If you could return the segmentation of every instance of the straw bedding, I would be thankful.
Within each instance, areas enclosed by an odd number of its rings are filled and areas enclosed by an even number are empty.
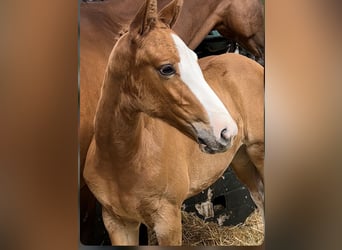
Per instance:
[[[264,227],[260,212],[256,210],[248,217],[244,223],[233,226],[219,226],[218,224],[211,222],[205,222],[193,213],[182,212],[183,236],[183,246],[232,246],[230,245],[239,246],[253,246],[262,244],[264,237]],[[153,232],[149,231],[149,245],[157,245],[156,235]]]

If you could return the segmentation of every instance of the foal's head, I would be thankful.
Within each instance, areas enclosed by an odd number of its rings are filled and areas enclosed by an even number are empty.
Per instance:
[[[117,43],[110,56],[108,68],[109,72],[116,75],[115,79],[122,79],[116,84],[120,84],[120,90],[124,93],[133,112],[143,112],[152,117],[161,119],[199,143],[201,150],[208,153],[225,152],[231,145],[233,137],[237,134],[237,125],[225,107],[207,83],[198,64],[196,54],[186,46],[182,40],[170,29],[177,19],[183,0],[174,0],[158,14],[157,11],[156,0],[147,0],[141,8],[132,22],[128,32]]]

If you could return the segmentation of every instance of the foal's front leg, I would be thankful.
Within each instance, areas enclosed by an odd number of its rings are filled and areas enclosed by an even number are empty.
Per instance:
[[[135,221],[125,220],[119,217],[115,216],[109,212],[103,207],[102,212],[103,221],[109,235],[112,245],[121,246],[135,246],[139,245],[139,229],[140,223]]]
[[[156,234],[158,241],[158,245],[165,246],[180,246],[182,243],[182,236],[181,213],[181,208],[176,205],[168,203],[164,203],[160,208],[153,217],[154,219],[154,230]]]

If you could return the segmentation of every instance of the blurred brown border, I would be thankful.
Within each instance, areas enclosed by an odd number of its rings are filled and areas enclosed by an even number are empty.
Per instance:
[[[0,146],[0,249],[75,249],[79,248],[78,233],[78,193],[77,188],[78,136],[78,2],[74,0],[44,1],[40,0],[22,1],[15,0],[0,4],[1,35],[0,108],[1,113]],[[266,1],[266,170],[266,249],[339,249],[341,217],[342,150],[341,145],[341,93],[342,75],[340,62],[342,38],[340,21],[341,5],[338,1]]]

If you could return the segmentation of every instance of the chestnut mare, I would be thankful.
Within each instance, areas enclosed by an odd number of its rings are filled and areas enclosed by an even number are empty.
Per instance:
[[[264,56],[264,7],[260,0],[185,0],[178,19],[172,28],[191,49],[195,49],[212,29],[216,29],[225,37],[232,42],[236,42],[248,51],[255,56],[256,60],[263,64]],[[136,13],[142,1],[140,0],[106,0],[101,2],[81,3],[80,7],[81,17],[81,36],[88,36],[93,37],[94,33],[99,34],[98,29],[107,30],[107,34],[110,38],[113,46],[121,34],[126,31],[130,22]],[[169,0],[158,0],[158,8],[161,9],[169,3]],[[83,30],[83,23],[87,23],[87,27]]]
[[[247,186],[255,203],[263,212],[263,161],[264,157],[263,80],[263,68],[255,62],[242,56],[233,54],[204,58],[201,62],[202,71],[195,53],[170,29],[177,18],[183,0],[174,0],[157,14],[157,0],[146,0],[131,23],[129,31],[120,38],[112,50],[107,65],[95,116],[92,115],[90,106],[97,102],[99,90],[96,83],[81,84],[81,147],[87,147],[88,141],[83,139],[92,136],[92,131],[86,128],[88,122],[94,118],[94,135],[88,150],[83,175],[88,186],[102,206],[103,220],[113,245],[137,245],[140,222],[155,230],[159,245],[181,245],[181,206],[184,200],[206,188],[219,178],[231,162],[237,175]],[[81,64],[81,76],[85,79],[92,74],[98,74],[95,67],[83,72]]]

